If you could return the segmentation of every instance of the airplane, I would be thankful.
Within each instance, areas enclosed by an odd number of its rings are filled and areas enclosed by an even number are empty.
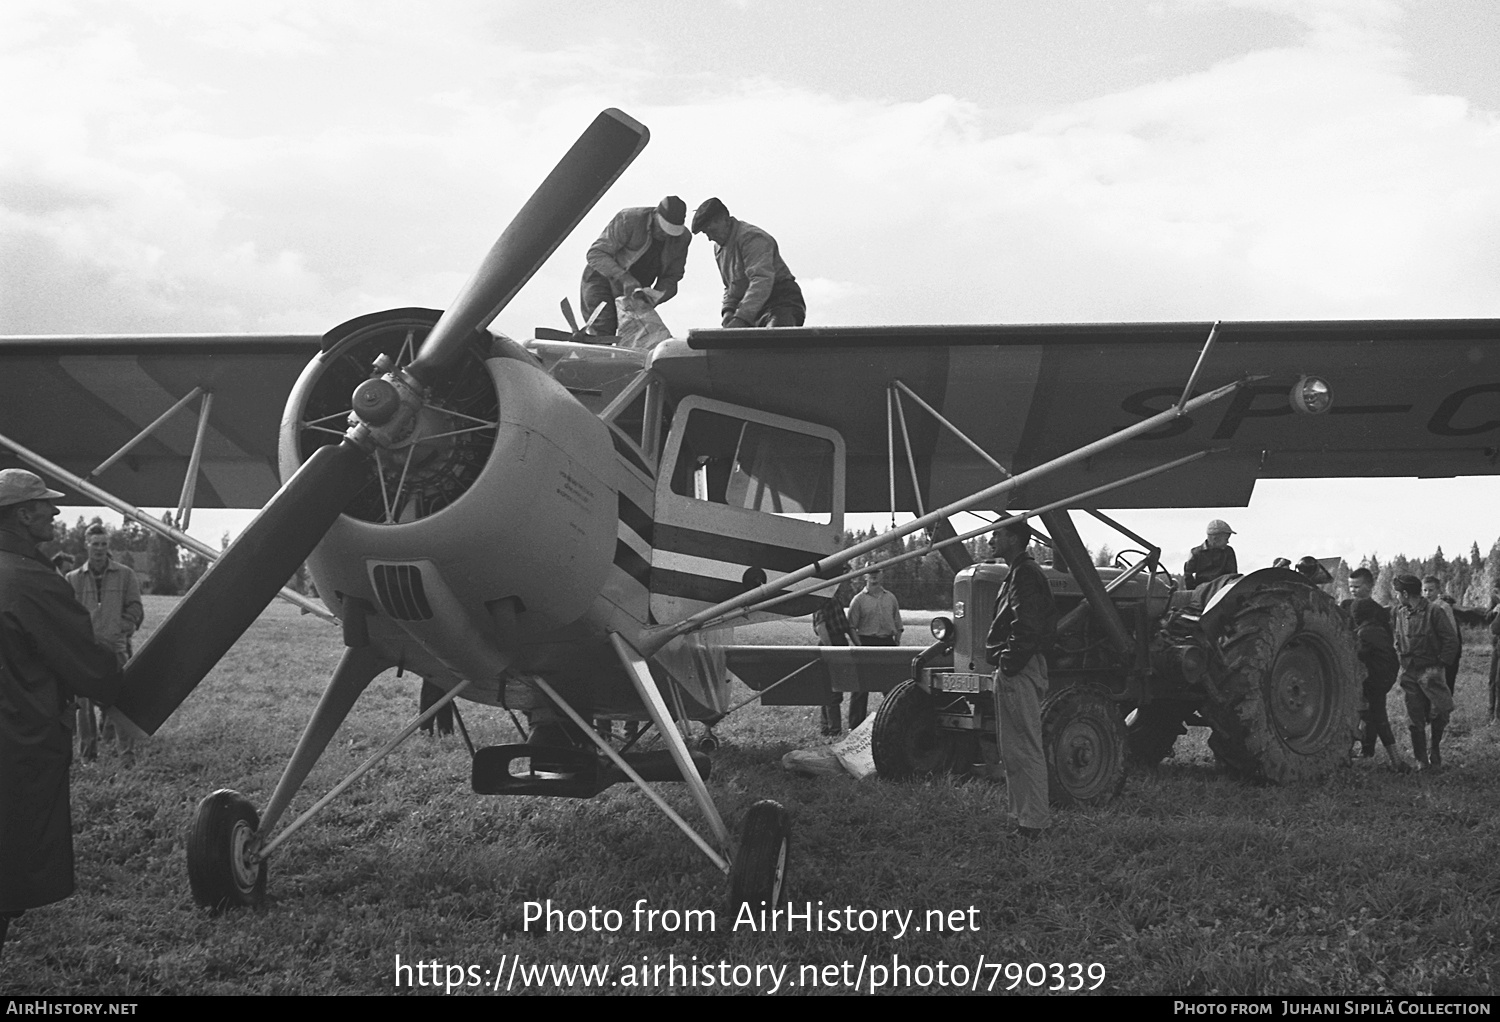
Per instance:
[[[647,128],[617,109],[598,116],[518,213],[447,310],[402,308],[360,316],[319,336],[1,337],[0,447],[12,458],[205,554],[218,555],[141,507],[265,506],[129,662],[115,719],[150,734],[163,725],[304,561],[346,650],[264,810],[226,788],[201,801],[187,847],[193,897],[212,909],[254,904],[264,894],[268,861],[284,841],[432,715],[459,698],[524,714],[527,741],[473,752],[472,785],[476,792],[585,798],[626,779],[640,787],[729,880],[732,901],[777,904],[785,895],[791,822],[784,808],[766,799],[751,806],[733,840],[709,790],[711,726],[730,711],[730,681],[745,680],[765,702],[820,705],[835,691],[885,690],[914,677],[910,648],[736,646],[732,625],[814,610],[839,581],[862,574],[881,545],[919,533],[957,569],[969,565],[952,518],[963,512],[1042,515],[1064,531],[1072,508],[1244,505],[1258,478],[1494,474],[1500,450],[1500,320],[1372,321],[701,329],[640,352],[551,331],[521,343],[488,327],[648,142]],[[410,670],[446,693],[308,811],[277,832],[276,826],[365,686],[389,669]],[[840,547],[847,513],[913,511],[913,521],[864,543]],[[638,753],[591,726],[599,718],[650,720],[666,748]],[[708,827],[701,835],[654,788],[660,782],[684,782]],[[952,641],[938,634],[916,663],[951,653]],[[710,726],[696,750],[687,742],[689,721]]]

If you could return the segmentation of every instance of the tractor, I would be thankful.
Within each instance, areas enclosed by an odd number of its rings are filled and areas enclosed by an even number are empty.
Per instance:
[[[1220,579],[1189,592],[1160,564],[1160,551],[1126,531],[1147,549],[1123,551],[1111,567],[1095,567],[1066,510],[1039,515],[1052,539],[1053,562],[1042,564],[1060,614],[1054,646],[1047,656],[1050,686],[1043,708],[1043,735],[1051,799],[1057,804],[1105,804],[1122,789],[1128,764],[1149,769],[1171,755],[1175,741],[1190,725],[1212,727],[1209,746],[1225,769],[1247,780],[1280,784],[1323,777],[1349,759],[1358,724],[1362,674],[1350,628],[1334,599],[1296,571],[1273,567]],[[971,766],[992,774],[1000,760],[995,738],[994,669],[985,659],[985,642],[1006,565],[984,561],[960,568],[955,577],[953,617],[933,620],[934,643],[915,657],[912,677],[888,693],[873,724],[872,753],[880,777],[897,779]]]

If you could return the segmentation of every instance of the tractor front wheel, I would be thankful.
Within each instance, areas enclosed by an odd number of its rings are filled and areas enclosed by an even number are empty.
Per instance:
[[[908,679],[896,687],[884,698],[876,713],[871,736],[871,753],[879,776],[892,781],[944,772],[952,765],[952,743],[938,730],[933,697],[913,681]]]
[[[1048,766],[1049,799],[1059,806],[1078,805],[1098,806],[1110,802],[1122,789],[1125,777],[1125,734],[1120,714],[1105,689],[1096,685],[1071,685],[1048,697],[1042,709],[1043,747]]]

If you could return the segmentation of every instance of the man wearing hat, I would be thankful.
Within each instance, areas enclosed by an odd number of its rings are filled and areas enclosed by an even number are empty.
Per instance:
[[[1184,569],[1185,587],[1190,590],[1220,577],[1238,573],[1236,554],[1228,544],[1229,537],[1234,532],[1224,520],[1213,520],[1208,523],[1205,543],[1193,548]]]
[[[13,916],[69,896],[74,888],[68,772],[73,746],[67,724],[73,698],[81,696],[109,704],[117,696],[121,669],[112,649],[95,641],[89,615],[38,548],[54,539],[53,520],[60,512],[54,500],[62,495],[29,470],[0,470],[0,946]]]
[[[624,296],[638,297],[652,306],[671,300],[684,273],[691,235],[685,227],[686,205],[678,196],[667,196],[655,207],[630,207],[618,212],[588,251],[581,284],[580,305],[585,320],[600,308],[600,313],[589,328],[590,335],[613,336],[619,327],[614,299]]]
[[[715,256],[725,290],[721,304],[721,325],[725,327],[800,326],[805,322],[806,306],[800,287],[782,259],[775,239],[762,229],[733,217],[719,198],[709,198],[696,209],[692,222],[692,233],[705,233],[715,244]]]
[[[1441,767],[1440,741],[1454,704],[1445,676],[1444,664],[1456,654],[1458,638],[1447,616],[1435,610],[1423,596],[1421,580],[1409,573],[1394,578],[1393,584],[1400,601],[1394,616],[1394,639],[1401,666],[1399,681],[1407,708],[1414,756],[1419,766]],[[1427,726],[1431,723],[1431,745],[1427,741]]]
[[[1025,522],[1016,520],[1002,525],[991,535],[991,554],[1006,561],[1010,569],[998,590],[995,615],[986,639],[986,659],[998,668],[994,681],[998,737],[1007,779],[1010,816],[1014,817],[1017,833],[1027,837],[1040,836],[1050,824],[1048,773],[1042,742],[1041,706],[1050,684],[1045,656],[1055,637],[1058,614],[1045,574],[1027,550],[1034,533]]]

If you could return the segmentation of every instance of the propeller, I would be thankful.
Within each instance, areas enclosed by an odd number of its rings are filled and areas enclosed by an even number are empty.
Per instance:
[[[245,631],[357,495],[375,480],[373,452],[381,443],[379,427],[396,413],[385,387],[367,387],[352,402],[358,422],[339,444],[320,447],[295,473],[127,664],[117,710],[147,733],[154,733]],[[434,326],[404,373],[418,387],[429,386],[457,363],[475,332],[486,327],[533,275],[645,146],[650,134],[644,126],[616,109],[603,111],[564,156],[507,227],[453,303]]]
[[[616,338],[590,335],[588,331],[605,310],[605,303],[599,303],[586,321],[580,328],[568,299],[564,297],[560,303],[561,312],[570,329],[565,331],[543,326],[535,328],[536,339],[590,343],[612,343]]]

